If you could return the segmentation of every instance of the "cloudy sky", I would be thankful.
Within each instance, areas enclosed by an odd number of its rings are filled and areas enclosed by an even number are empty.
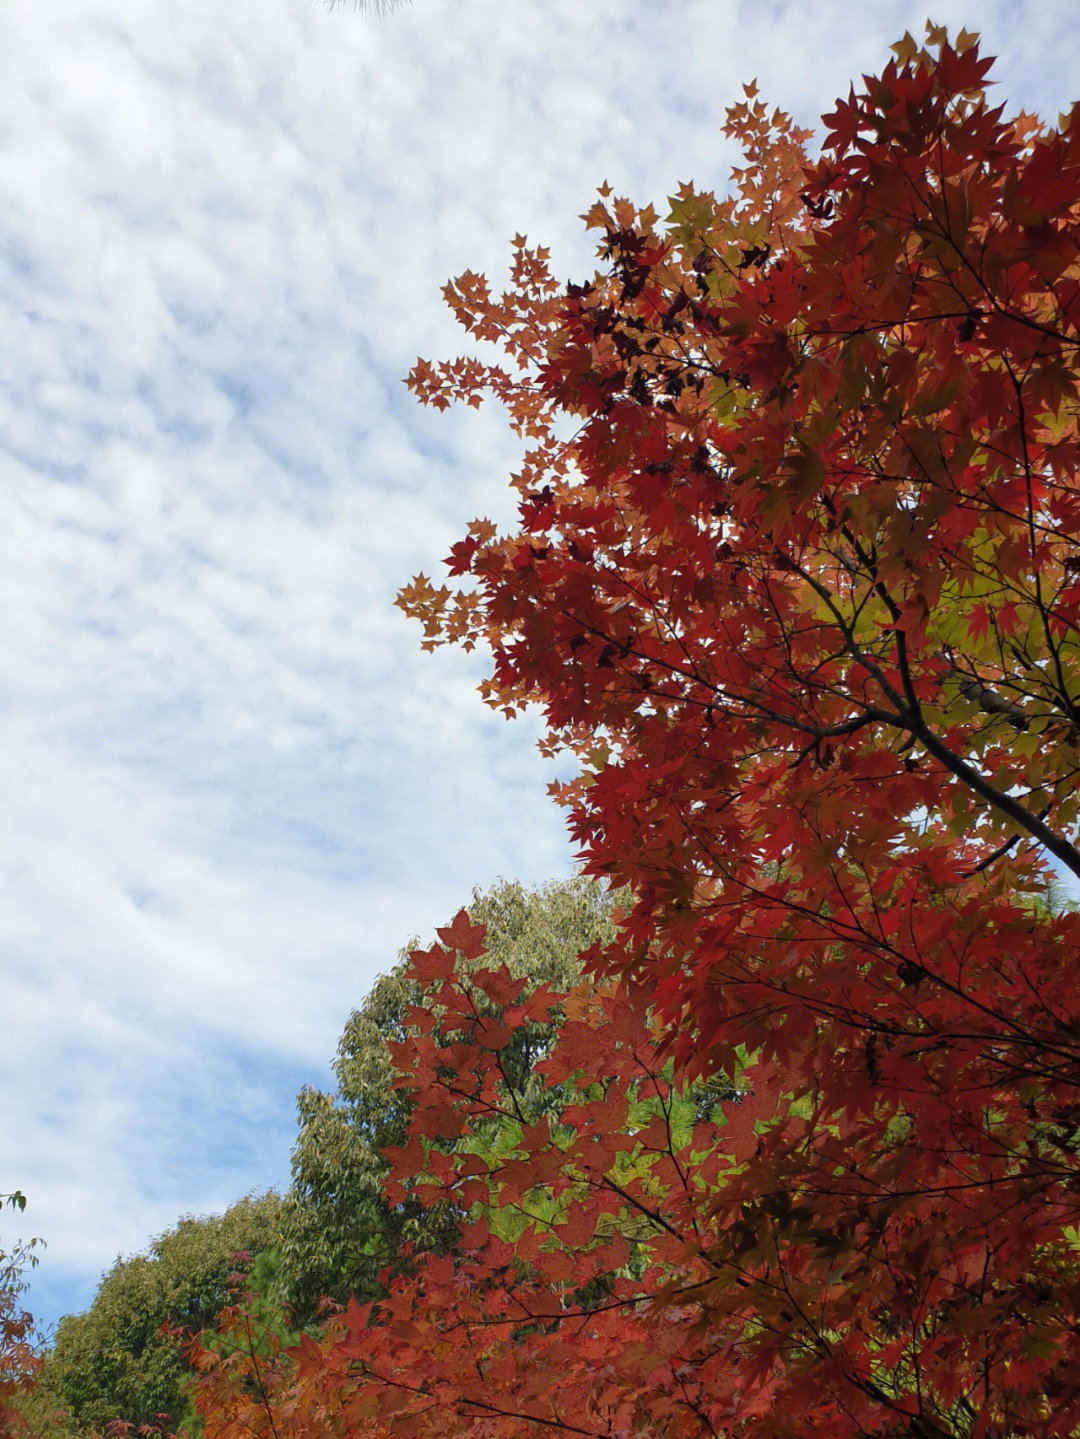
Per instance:
[[[427,657],[391,602],[398,585],[436,564],[473,514],[507,515],[504,481],[517,452],[497,412],[440,415],[417,408],[400,382],[418,354],[442,358],[460,347],[438,288],[467,266],[501,278],[515,231],[551,246],[557,275],[582,277],[593,250],[577,218],[603,179],[640,201],[661,201],[685,178],[719,188],[733,159],[718,135],[724,108],[749,78],[808,125],[926,14],[919,5],[828,0],[420,0],[383,18],[301,0],[5,0],[0,9],[0,800],[0,1023],[0,1191],[21,1187],[31,1201],[22,1221],[0,1220],[0,1247],[21,1232],[49,1242],[29,1299],[45,1324],[88,1304],[101,1271],[188,1212],[217,1211],[245,1192],[286,1184],[297,1087],[330,1082],[329,1062],[346,1015],[411,934],[424,935],[499,876],[532,883],[571,873],[573,860],[529,723],[505,724],[475,697],[476,668],[457,655]],[[1074,98],[1080,38],[1065,0],[949,2],[933,18],[982,29],[1005,101],[1052,116]]]

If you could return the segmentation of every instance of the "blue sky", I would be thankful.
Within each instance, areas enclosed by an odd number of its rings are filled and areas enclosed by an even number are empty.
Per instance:
[[[188,1213],[219,1211],[245,1192],[286,1184],[297,1087],[330,1084],[330,1059],[347,1014],[411,935],[424,935],[499,876],[531,883],[569,874],[574,863],[529,720],[507,725],[476,698],[477,664],[458,654],[427,657],[392,603],[397,586],[437,563],[473,514],[505,517],[516,448],[497,411],[440,416],[416,407],[400,382],[418,355],[441,358],[461,348],[438,289],[467,266],[501,279],[515,231],[551,247],[556,274],[582,277],[593,249],[578,219],[599,183],[658,204],[685,178],[720,188],[733,158],[718,135],[725,105],[755,76],[766,96],[809,124],[861,73],[878,68],[906,27],[921,35],[925,11],[916,4],[691,0],[420,0],[381,19],[309,0],[6,0],[0,10],[0,801],[4,818],[0,863],[3,1045],[0,1049],[0,1189],[27,1192],[26,1216],[0,1219],[0,1246],[21,1232],[49,1242],[29,1297],[44,1324],[88,1304],[101,1271]],[[936,4],[934,19],[981,30],[1005,101],[1052,117],[1073,99],[1080,47],[1071,4]]]

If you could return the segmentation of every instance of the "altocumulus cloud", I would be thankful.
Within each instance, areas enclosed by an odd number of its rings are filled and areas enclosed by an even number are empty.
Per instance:
[[[381,21],[304,0],[165,1],[11,0],[0,12],[0,404],[4,845],[0,865],[4,1039],[0,1060],[0,1190],[21,1186],[32,1198],[24,1226],[50,1242],[30,1298],[45,1322],[87,1303],[101,1269],[186,1213],[222,1208],[245,1190],[286,1182],[296,1086],[329,1080],[329,1059],[346,1014],[411,933],[424,934],[499,875],[535,882],[569,873],[573,861],[528,721],[509,727],[475,698],[478,667],[457,655],[426,658],[391,603],[397,585],[436,563],[473,513],[507,514],[502,482],[516,455],[497,414],[434,416],[414,408],[399,382],[417,354],[452,354],[459,340],[437,297],[446,276],[469,266],[500,276],[513,232],[550,245],[559,275],[586,271],[592,248],[576,219],[602,178],[639,199],[661,200],[683,178],[718,187],[732,158],[718,136],[724,106],[749,77],[807,124],[923,15],[917,5],[654,0],[419,0]],[[1008,101],[1052,114],[1070,101],[1080,45],[1062,7],[982,2],[977,16],[950,2],[934,18],[981,27]]]

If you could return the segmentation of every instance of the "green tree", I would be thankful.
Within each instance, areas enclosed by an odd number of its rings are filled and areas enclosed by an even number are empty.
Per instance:
[[[451,1215],[426,1208],[409,1198],[402,1204],[388,1205],[381,1190],[388,1167],[382,1151],[404,1143],[412,1103],[394,1084],[397,1071],[387,1042],[406,1040],[405,1012],[421,997],[418,985],[406,976],[406,957],[414,942],[404,948],[395,967],[377,981],[361,1006],[351,1014],[340,1039],[334,1067],[338,1083],[336,1095],[305,1088],[298,1098],[300,1130],[293,1156],[293,1183],[283,1206],[281,1295],[302,1322],[313,1315],[321,1295],[342,1303],[351,1295],[366,1300],[380,1292],[379,1273],[397,1264],[403,1243],[431,1249],[452,1245],[456,1229]],[[581,974],[579,954],[597,940],[611,940],[614,899],[602,887],[579,879],[527,891],[518,883],[503,884],[482,895],[474,894],[469,918],[487,926],[488,965],[504,965],[515,978],[525,978],[527,994],[544,982],[565,991]],[[553,1027],[533,1025],[515,1032],[505,1056],[508,1079],[525,1103],[540,1102],[541,1087],[528,1082],[532,1066],[550,1044]]]
[[[46,1400],[70,1413],[75,1426],[100,1430],[118,1418],[134,1426],[151,1423],[156,1415],[169,1414],[176,1424],[189,1412],[183,1391],[189,1372],[179,1337],[163,1331],[162,1325],[197,1332],[212,1325],[229,1298],[228,1277],[236,1268],[236,1252],[255,1253],[273,1248],[278,1232],[282,1199],[272,1192],[260,1197],[245,1197],[220,1216],[187,1217],[154,1240],[145,1254],[119,1259],[104,1276],[89,1311],[62,1319],[38,1383]]]

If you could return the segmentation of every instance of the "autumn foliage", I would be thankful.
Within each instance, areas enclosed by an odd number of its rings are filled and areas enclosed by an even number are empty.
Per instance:
[[[208,1357],[200,1400],[208,1434],[290,1433],[686,1435],[1067,1436],[1080,1432],[1080,916],[1045,905],[1050,863],[1076,877],[1080,744],[1080,493],[1077,415],[1080,331],[1080,105],[1052,128],[992,106],[977,45],[932,29],[926,51],[905,39],[891,64],[826,115],[823,152],[751,91],[727,121],[746,158],[728,198],[681,188],[665,221],[604,191],[586,220],[600,234],[601,271],[584,285],[557,284],[542,252],[516,240],[511,289],[499,298],[473,273],[448,286],[447,297],[470,335],[503,346],[508,364],[418,362],[409,383],[425,403],[500,399],[525,443],[515,532],[476,520],[448,558],[452,587],[417,577],[399,601],[435,643],[488,647],[487,700],[507,713],[542,706],[549,750],[577,758],[576,776],[557,788],[587,871],[633,893],[616,942],[589,955],[592,986],[565,995],[539,990],[523,1006],[504,972],[459,973],[454,953],[479,956],[483,937],[462,918],[412,964],[426,994],[399,1080],[416,1098],[407,1145],[392,1157],[397,1182],[417,1176],[460,1219],[461,1249],[424,1259],[376,1305],[351,1305],[296,1349],[227,1371]],[[519,1116],[499,1063],[512,1028],[558,1004],[567,1018],[541,1068],[551,1107]]]
[[[40,1359],[36,1348],[33,1321],[29,1313],[23,1310],[19,1302],[19,1291],[6,1288],[0,1292],[0,1436],[18,1436],[27,1432],[25,1421],[17,1406],[17,1400],[31,1389],[40,1366]]]

